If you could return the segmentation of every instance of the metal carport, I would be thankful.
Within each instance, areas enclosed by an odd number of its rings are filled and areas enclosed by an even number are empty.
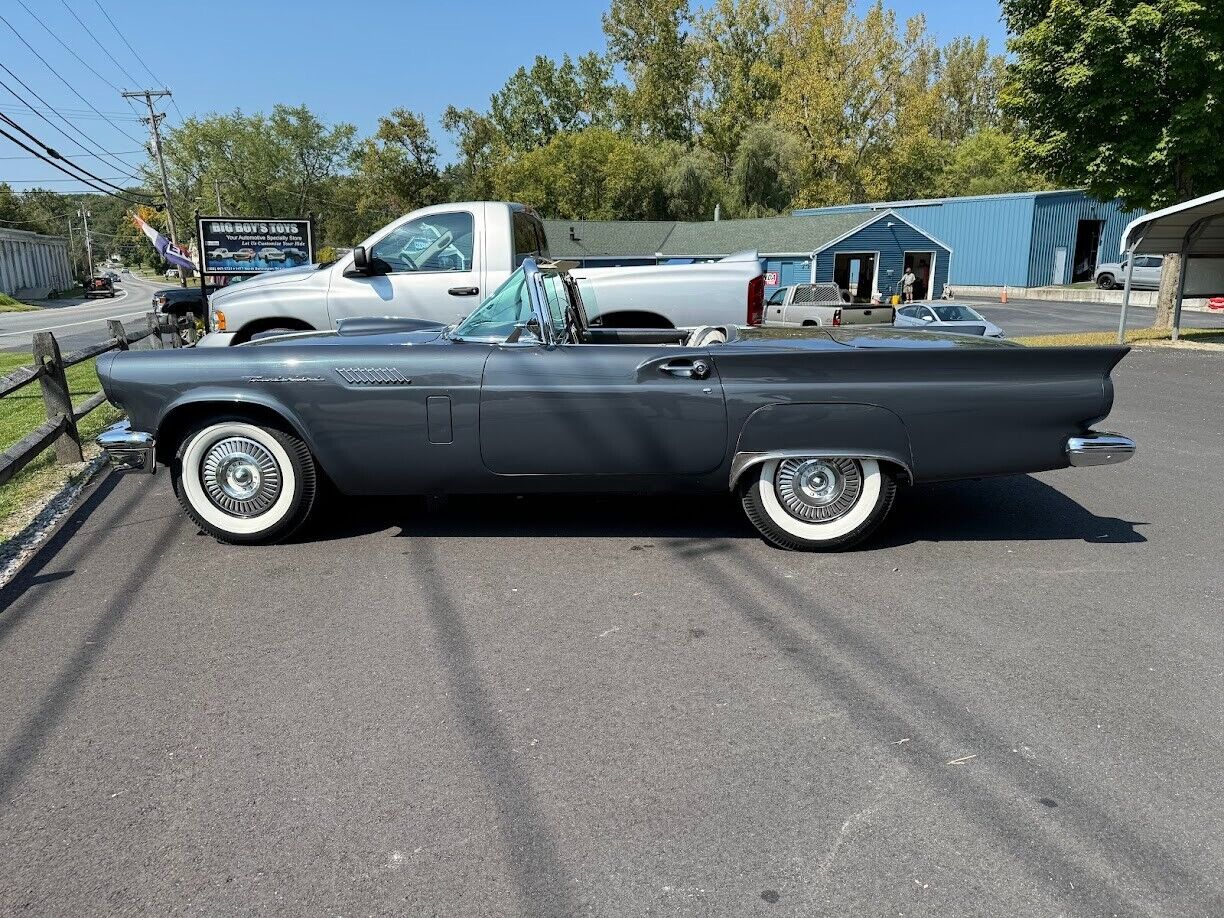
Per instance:
[[[1192,259],[1224,259],[1224,190],[1144,215],[1131,222],[1123,233],[1120,247],[1127,264],[1118,339],[1123,344],[1130,299],[1134,256],[1143,254],[1160,255],[1176,252],[1181,254],[1181,267],[1174,308],[1172,339],[1179,339],[1182,304],[1187,292],[1187,280]],[[1220,293],[1220,289],[1191,290],[1191,295],[1214,295]]]

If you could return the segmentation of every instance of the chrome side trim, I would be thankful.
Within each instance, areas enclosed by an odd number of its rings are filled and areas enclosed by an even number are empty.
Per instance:
[[[107,455],[111,463],[116,469],[140,471],[150,474],[156,473],[155,451],[155,436],[145,432],[132,430],[128,420],[123,420],[105,430],[95,440]]]
[[[737,452],[732,459],[730,478],[730,487],[733,491],[740,477],[751,467],[772,459],[803,458],[843,458],[874,459],[887,462],[901,467],[910,481],[915,480],[910,466],[896,457],[876,452],[848,449],[813,448],[800,450],[778,450],[758,452]]]
[[[1089,467],[1119,463],[1130,459],[1138,448],[1134,441],[1126,437],[1112,433],[1091,431],[1082,435],[1069,438],[1064,450],[1072,467]]]

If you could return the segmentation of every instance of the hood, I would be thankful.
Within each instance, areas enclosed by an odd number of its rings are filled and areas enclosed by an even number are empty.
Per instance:
[[[268,272],[233,285],[225,287],[210,295],[210,301],[215,303],[223,302],[253,290],[258,291],[284,284],[301,283],[325,269],[325,266],[311,264],[293,268]]]

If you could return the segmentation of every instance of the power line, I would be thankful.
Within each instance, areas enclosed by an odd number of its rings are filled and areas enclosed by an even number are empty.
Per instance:
[[[120,72],[134,85],[139,82],[109,51],[105,44],[98,42],[97,45],[115,65]],[[72,7],[68,4],[67,0],[61,0],[62,4],[82,27],[88,35],[92,37],[93,31],[80,17]]]
[[[89,158],[102,158],[100,154],[86,153],[81,153],[77,154],[60,154],[63,159]],[[28,155],[18,155],[14,156],[0,156],[0,161],[21,161],[36,158]],[[123,151],[123,154],[136,153],[143,153],[147,151],[143,150],[136,150],[134,151]],[[128,178],[135,178],[135,176],[126,174],[121,177]],[[0,106],[0,112],[6,110]]]
[[[115,32],[144,70],[153,80],[155,84],[166,85],[157,75],[153,73],[142,57],[137,53],[124,34],[119,29],[110,15],[98,0],[94,1]],[[171,101],[181,121],[186,121],[175,99],[171,95]]]
[[[8,139],[20,147],[37,156],[45,162],[60,171],[69,174],[67,170],[53,159],[39,155],[37,151],[0,127],[0,135]],[[123,194],[117,194],[106,189],[95,185],[85,179],[77,179],[77,180],[99,192],[109,195],[139,206],[146,206],[143,202],[127,197]]]
[[[65,86],[79,98],[93,111],[109,123],[113,128],[133,142],[140,143],[139,139],[129,134],[99,111],[40,54],[29,43],[4,16],[0,14],[0,19],[18,38]]]
[[[63,158],[59,153],[20,125],[7,115],[0,114],[0,120],[9,125],[33,142],[41,146],[51,158],[59,160]],[[108,184],[117,191],[127,191],[121,187],[101,178],[83,167],[69,162],[70,167],[80,173],[92,179]],[[42,158],[41,154],[35,154]]]
[[[2,69],[20,84],[70,128],[91,144],[93,149],[106,154],[120,169],[137,167],[125,162],[105,149],[59,112],[0,61],[0,69]],[[52,127],[62,136],[71,141],[82,151],[91,152],[88,148],[70,136],[4,81],[0,79],[0,85],[32,112]],[[133,174],[132,178],[138,180]]]
[[[86,61],[61,38],[21,0],[16,0],[26,13],[32,18],[67,51],[96,77],[116,91],[120,91],[118,87],[95,69]]]

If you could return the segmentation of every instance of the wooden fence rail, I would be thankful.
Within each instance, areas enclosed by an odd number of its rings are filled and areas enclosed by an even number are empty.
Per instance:
[[[0,379],[0,399],[36,381],[40,384],[47,420],[26,436],[0,453],[0,485],[4,484],[45,450],[54,448],[57,463],[66,464],[83,462],[78,422],[86,415],[106,402],[105,393],[98,392],[76,406],[72,404],[66,369],[112,350],[127,350],[132,343],[148,338],[150,347],[157,348],[171,347],[181,347],[179,330],[170,316],[149,312],[146,318],[147,330],[128,334],[121,321],[114,319],[107,321],[109,339],[62,356],[58,342],[51,332],[38,332],[33,335],[33,364],[16,370]]]

